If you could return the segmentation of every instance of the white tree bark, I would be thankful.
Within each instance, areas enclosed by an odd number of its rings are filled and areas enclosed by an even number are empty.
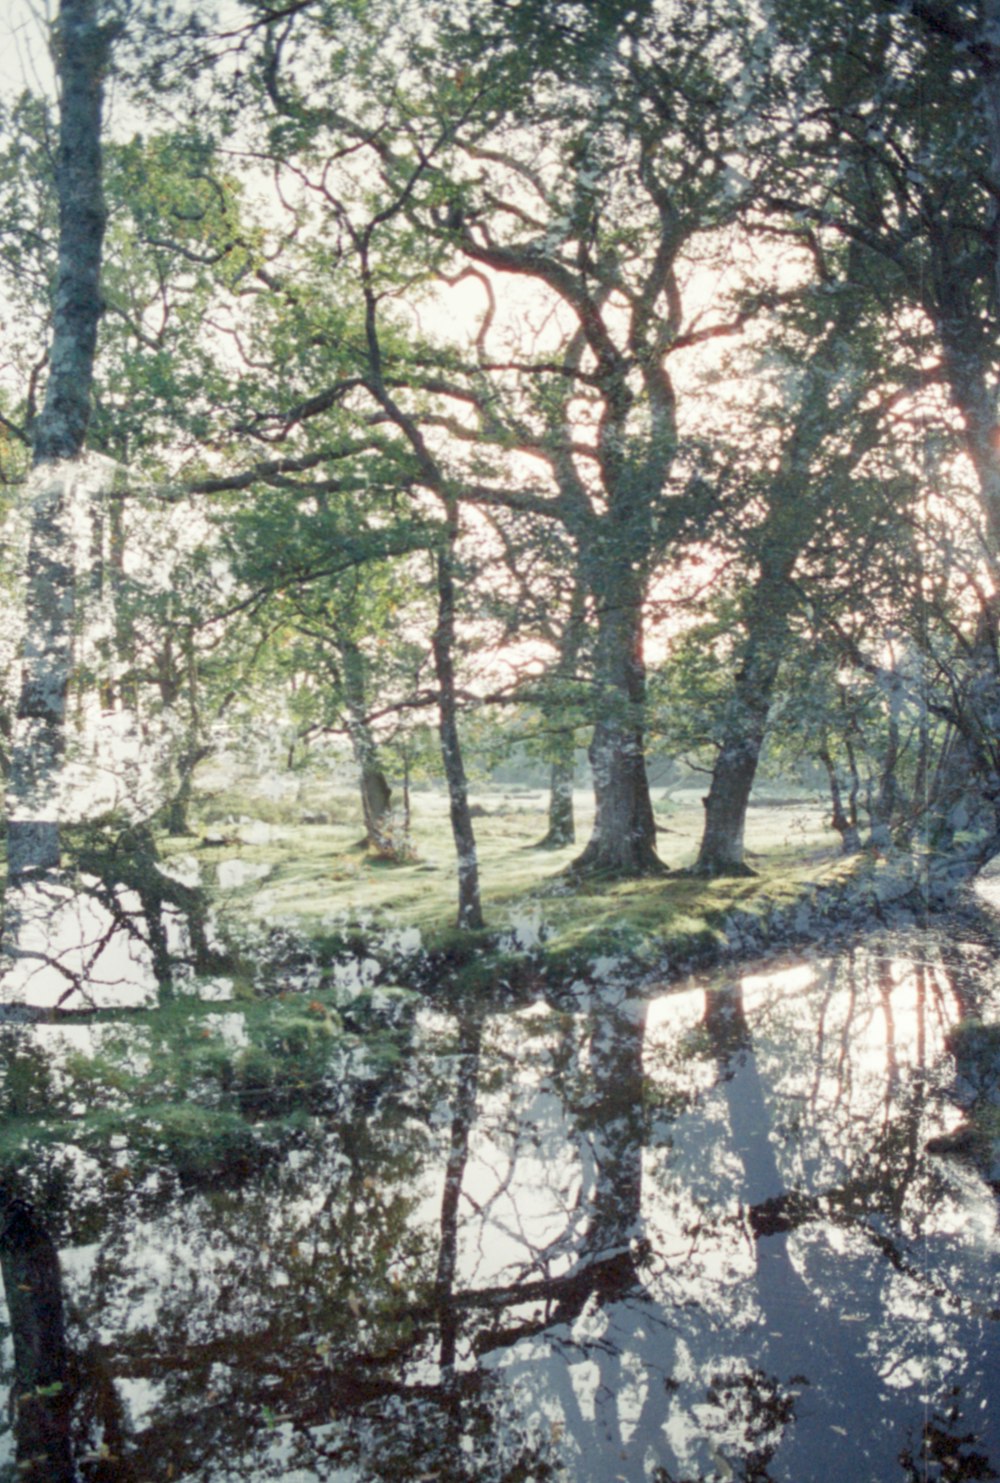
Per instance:
[[[59,983],[67,978],[52,939],[57,934],[53,912],[61,902],[60,783],[64,758],[66,701],[73,660],[73,624],[76,596],[76,528],[90,498],[104,486],[109,460],[88,458],[83,454],[90,411],[97,330],[103,307],[100,280],[106,214],[102,186],[102,86],[112,33],[99,23],[99,0],[62,0],[52,39],[60,91],[60,127],[56,169],[60,243],[45,403],[32,429],[34,471],[29,486],[29,538],[22,676],[8,786],[8,887],[4,903],[3,947],[8,978],[40,959],[35,943],[41,931],[48,967]]]
[[[60,862],[57,787],[64,747],[66,697],[72,661],[72,631],[75,595],[72,525],[82,487],[93,480],[93,465],[81,460],[89,420],[97,328],[102,311],[100,276],[106,214],[102,186],[102,84],[111,34],[98,23],[98,0],[62,0],[53,37],[60,88],[60,130],[56,177],[59,211],[59,255],[49,372],[44,405],[33,429],[33,475],[22,680],[9,784],[8,847],[10,885],[58,869]]]
[[[65,747],[66,698],[74,660],[73,643],[78,566],[86,550],[88,510],[114,478],[115,463],[98,455],[41,464],[30,480],[31,502],[22,680],[7,787],[8,852],[9,884],[16,887],[28,877],[57,870],[60,863],[59,822],[63,809],[61,782]]]

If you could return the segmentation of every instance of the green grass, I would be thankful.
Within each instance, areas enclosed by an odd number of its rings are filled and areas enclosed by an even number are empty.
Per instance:
[[[706,882],[677,871],[695,859],[701,808],[661,805],[662,854],[673,873],[639,881],[577,880],[565,872],[577,850],[545,851],[534,847],[545,832],[544,797],[496,790],[476,797],[487,813],[476,820],[487,928],[475,934],[456,929],[456,875],[445,797],[428,791],[414,796],[414,861],[392,866],[372,857],[359,844],[362,823],[351,791],[311,785],[308,798],[264,798],[251,783],[199,798],[190,838],[157,840],[164,858],[190,877],[194,863],[234,943],[237,958],[229,1001],[202,1001],[195,985],[123,1018],[112,1008],[92,1016],[91,1038],[56,1055],[42,1054],[29,1029],[0,1035],[0,1166],[10,1174],[44,1167],[61,1180],[60,1148],[76,1146],[101,1163],[111,1181],[166,1164],[187,1180],[211,1182],[218,1172],[252,1166],[282,1147],[311,1136],[316,1113],[328,1113],[356,1053],[376,1080],[401,1052],[414,993],[382,987],[374,994],[349,973],[341,984],[336,964],[377,953],[380,980],[448,998],[534,995],[543,984],[555,992],[613,960],[629,973],[652,978],[707,962],[723,943],[735,912],[763,924],[818,884],[848,871],[816,810],[754,809],[748,831],[756,876]],[[267,929],[279,924],[290,929],[293,954],[300,938],[325,966],[307,989],[285,974]],[[240,862],[256,877],[226,889],[218,888],[218,866]],[[393,932],[417,927],[422,952],[411,958],[393,948]],[[301,813],[326,813],[334,823],[305,824]],[[585,811],[577,822],[582,843],[592,822]]]
[[[575,880],[566,870],[590,832],[590,810],[578,811],[578,845],[557,852],[535,848],[545,831],[544,795],[491,789],[472,796],[487,812],[475,820],[484,909],[491,947],[525,920],[543,933],[546,961],[569,970],[595,956],[668,957],[702,956],[723,938],[726,920],[735,909],[764,916],[791,902],[809,885],[844,873],[836,836],[825,828],[819,807],[751,809],[747,825],[748,848],[756,876],[708,881],[677,873],[695,860],[703,811],[689,803],[659,806],[660,851],[672,874],[636,882]],[[203,824],[231,835],[232,843],[203,847],[195,840],[161,842],[165,853],[186,853],[198,859],[206,885],[215,882],[220,863],[239,859],[251,867],[267,867],[267,877],[216,893],[223,919],[283,923],[312,938],[357,925],[370,934],[416,926],[425,945],[457,954],[460,935],[455,933],[456,875],[445,794],[427,791],[413,795],[415,861],[388,865],[360,847],[361,817],[352,791],[341,788],[320,789],[312,783],[306,798],[260,799],[249,784],[213,794]],[[221,822],[242,817],[270,824],[271,838],[256,841],[255,827]],[[301,823],[301,813],[322,811],[334,822],[319,825]],[[505,948],[516,953],[525,942],[514,939]]]
[[[357,995],[347,1025],[338,1010],[338,991],[326,984],[305,992],[283,991],[272,997],[241,996],[223,1004],[203,1002],[196,994],[185,994],[123,1017],[112,1008],[92,1016],[83,1040],[41,1048],[27,1031],[11,1027],[0,1033],[0,1167],[9,1172],[32,1161],[40,1150],[76,1146],[106,1164],[121,1137],[128,1141],[131,1176],[163,1163],[194,1180],[252,1161],[301,1134],[313,1113],[328,1109],[337,1098],[337,1070],[362,1044],[370,1076],[393,1063],[400,1053],[392,1017],[373,1011],[369,995]],[[399,993],[404,1018],[409,995]]]

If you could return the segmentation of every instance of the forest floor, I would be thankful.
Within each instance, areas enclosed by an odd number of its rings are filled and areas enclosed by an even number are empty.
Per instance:
[[[358,1061],[375,1080],[405,1052],[417,1007],[428,1002],[459,1022],[467,1005],[478,1014],[544,1002],[562,1011],[579,1012],[608,986],[639,995],[695,972],[809,946],[822,952],[833,942],[910,911],[907,880],[887,861],[843,858],[818,801],[773,799],[750,810],[747,835],[754,876],[707,881],[682,873],[695,859],[703,810],[695,791],[655,799],[666,875],[636,881],[578,880],[567,870],[576,852],[538,849],[546,824],[544,793],[523,788],[489,789],[475,793],[486,928],[476,932],[456,930],[456,875],[445,794],[425,789],[413,795],[413,860],[392,866],[364,849],[356,794],[345,785],[296,777],[255,781],[206,775],[193,803],[189,836],[157,838],[161,869],[205,893],[225,955],[211,974],[182,973],[159,987],[144,968],[124,1009],[117,977],[102,997],[89,982],[87,1002],[42,1012],[45,1031],[60,1056],[57,1096],[45,1065],[20,1050],[24,1031],[12,1029],[18,1080],[0,1078],[0,1166],[33,1169],[41,1151],[72,1144],[113,1168],[125,1137],[133,1174],[166,1161],[192,1179],[209,1179],[296,1141]],[[587,839],[589,799],[579,796],[578,840]],[[974,1135],[993,1158],[994,1138],[988,1130]]]
[[[389,864],[365,849],[355,792],[317,779],[214,780],[209,776],[192,810],[192,836],[159,842],[164,856],[187,881],[210,888],[222,928],[253,922],[317,940],[350,937],[376,950],[424,951],[461,963],[471,954],[491,962],[527,954],[557,975],[584,972],[596,961],[629,959],[637,969],[668,963],[677,971],[729,954],[745,937],[747,952],[768,943],[768,933],[751,928],[786,915],[827,886],[836,886],[851,871],[817,801],[778,799],[751,807],[747,827],[748,856],[754,876],[706,881],[684,873],[696,857],[703,813],[698,793],[678,791],[656,797],[660,854],[670,874],[636,881],[578,880],[567,870],[590,832],[592,803],[582,790],[577,798],[577,845],[559,851],[537,847],[545,832],[547,796],[541,789],[489,787],[473,792],[486,928],[482,934],[456,932],[456,874],[445,793],[428,789],[413,793],[412,805],[413,860]]]
[[[444,790],[422,789],[412,795],[412,860],[392,865],[365,848],[356,790],[316,778],[214,779],[209,775],[192,808],[192,836],[158,841],[165,865],[209,891],[224,938],[247,946],[231,982],[268,1080],[280,1083],[283,1072],[273,1065],[274,1015],[291,1017],[312,1045],[315,1021],[358,1029],[368,1015],[386,1013],[389,994],[431,993],[437,1002],[528,1002],[539,996],[572,1009],[585,1001],[587,985],[608,979],[636,989],[678,980],[687,974],[811,944],[827,945],[875,926],[913,921],[912,879],[885,859],[844,858],[821,801],[788,791],[758,798],[747,819],[749,877],[702,880],[687,873],[696,857],[704,813],[696,789],[657,792],[655,803],[661,857],[670,873],[636,881],[577,879],[568,868],[590,833],[593,801],[582,789],[576,796],[577,844],[559,851],[538,848],[547,826],[545,791],[517,786],[481,788],[472,792],[486,928],[479,932],[457,931],[455,859]],[[979,1099],[960,1135],[975,1148],[982,1168],[1000,1171],[1000,1123],[994,1104]],[[173,1010],[183,1035],[190,1016],[212,1011],[186,996]],[[973,1025],[966,1039],[965,1059],[976,1063],[985,1055]],[[295,944],[303,946],[316,968],[303,972]],[[204,1158],[216,1158],[214,1135],[204,1143]],[[368,1029],[364,1037],[367,1056],[379,1042]]]

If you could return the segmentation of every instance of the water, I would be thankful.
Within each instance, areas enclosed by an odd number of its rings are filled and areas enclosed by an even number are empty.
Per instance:
[[[32,1273],[6,1257],[3,1275],[20,1326],[17,1385],[9,1318],[0,1377],[17,1396],[5,1440],[8,1476],[140,1480],[571,1480],[575,1483],[879,1482],[1000,1478],[1000,1310],[996,1195],[974,1164],[927,1152],[926,1143],[960,1124],[948,1032],[962,1013],[1000,1019],[994,945],[914,930],[811,959],[788,960],[638,995],[614,977],[529,1003],[495,1000],[457,1008],[443,999],[358,990],[344,1011],[347,1036],[301,1043],[299,1087],[270,1083],[242,1108],[266,1130],[233,1178],[179,1150],[180,1135],[125,1129],[98,1145],[50,1148],[17,1177],[36,1198]],[[25,1384],[25,1356],[43,1298],[50,1349],[61,1296],[67,1353],[50,1397]],[[236,999],[206,1019],[207,1035],[237,1060],[249,1052]],[[50,1026],[16,1034],[37,1037],[57,1085],[69,1052]],[[135,1028],[133,1057],[156,1057],[152,1030]],[[58,1283],[40,1257],[47,1240],[59,1249]],[[74,1033],[110,1036],[104,1024]]]

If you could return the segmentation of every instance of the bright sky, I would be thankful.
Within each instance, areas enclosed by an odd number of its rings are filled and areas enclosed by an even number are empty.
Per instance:
[[[37,92],[55,93],[54,73],[48,51],[47,34],[53,18],[58,14],[59,0],[0,0],[0,98],[8,99],[27,87]],[[187,0],[188,7],[197,13],[221,17],[223,26],[235,25],[242,14],[238,0]]]
[[[27,87],[37,91],[54,91],[54,78],[46,43],[46,33],[50,16],[55,11],[55,0],[4,0],[0,13],[0,94],[7,99]]]

